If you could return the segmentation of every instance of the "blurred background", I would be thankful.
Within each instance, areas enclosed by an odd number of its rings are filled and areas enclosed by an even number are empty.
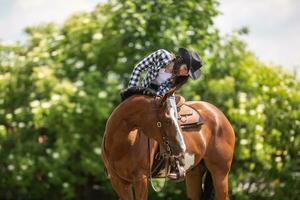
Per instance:
[[[90,0],[68,0],[64,1],[52,0],[0,0],[0,199],[117,199],[106,176],[101,159],[101,143],[106,121],[113,109],[120,102],[119,91],[127,85],[129,76],[135,64],[141,59],[153,51],[162,48],[175,52],[179,47],[184,46],[197,51],[205,61],[202,77],[196,81],[190,81],[177,93],[189,100],[200,100],[207,101],[219,107],[225,114],[233,125],[236,133],[236,145],[235,156],[230,176],[230,199],[292,199],[299,199],[300,191],[300,84],[299,80],[300,48],[299,36],[300,32],[300,2],[293,0],[255,0],[250,2],[245,0],[186,0],[129,1],[125,0],[102,1]],[[169,183],[163,192],[156,193],[150,189],[150,199],[187,199],[183,183],[175,184]]]

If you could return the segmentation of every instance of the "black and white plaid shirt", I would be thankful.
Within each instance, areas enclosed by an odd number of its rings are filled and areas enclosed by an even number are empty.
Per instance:
[[[147,70],[147,72],[141,84],[142,87],[149,87],[150,83],[155,80],[159,74],[159,70],[164,67],[168,64],[173,60],[172,54],[167,51],[163,49],[159,49],[143,59],[135,66],[131,75],[129,83],[129,87],[132,87],[137,86],[138,83],[140,78],[141,72]],[[159,86],[157,93],[159,95],[161,95],[165,93],[169,90],[170,90],[172,84],[170,78],[169,78]]]

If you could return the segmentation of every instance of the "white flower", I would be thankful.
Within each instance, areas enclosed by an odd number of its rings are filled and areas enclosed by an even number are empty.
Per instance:
[[[246,129],[245,128],[241,128],[240,131],[242,134],[246,133]]]
[[[239,113],[242,115],[246,114],[246,110],[244,109],[239,109]]]
[[[71,64],[75,62],[75,59],[74,58],[70,58],[66,60],[66,63],[70,65]]]
[[[242,91],[239,95],[239,99],[241,103],[243,103],[247,101],[247,94],[243,92]]]
[[[10,154],[8,158],[11,160],[14,159],[14,155],[12,154]]]
[[[253,116],[254,115],[256,114],[256,111],[252,109],[251,109],[249,113],[249,114]]]
[[[97,67],[96,65],[93,65],[89,67],[89,71],[96,71]]]
[[[98,97],[101,98],[106,98],[107,96],[107,92],[105,91],[101,91],[98,93]]]
[[[255,128],[256,130],[262,132],[263,131],[263,127],[260,125],[256,125]]]
[[[50,108],[51,104],[48,102],[43,102],[41,105],[42,108],[46,109]]]
[[[15,121],[11,123],[12,127],[16,127],[17,125],[17,121],[16,123]]]
[[[48,172],[48,177],[51,178],[53,177],[53,173],[52,172]]]
[[[78,114],[82,113],[82,109],[79,107],[76,108],[76,113],[80,113]]]
[[[31,167],[34,163],[34,161],[30,160],[28,160],[28,163]]]
[[[55,40],[59,41],[65,39],[65,36],[63,35],[57,35],[56,37],[55,35]]]
[[[74,84],[76,87],[80,87],[84,85],[84,82],[81,80],[79,80],[74,83]]]
[[[47,154],[51,154],[52,152],[53,151],[49,148],[47,148],[46,151]]]
[[[136,43],[135,46],[136,49],[142,49],[142,45],[140,43]]]
[[[12,119],[12,116],[14,116],[10,113],[9,112],[6,116],[6,119]]]
[[[60,156],[58,152],[54,152],[52,155],[52,156],[54,159],[58,159]]]
[[[103,36],[102,34],[98,32],[99,33],[95,33],[93,36],[93,40],[101,40]]]
[[[13,171],[15,168],[15,166],[13,165],[9,165],[8,168],[9,171]]]
[[[277,162],[281,162],[282,160],[282,158],[280,157],[276,157],[275,160]]]
[[[81,21],[85,24],[87,24],[91,21],[90,20],[89,18],[85,18]]]
[[[22,112],[22,108],[18,108],[13,112],[16,114],[20,114]]]
[[[33,62],[38,62],[39,60],[39,58],[38,57],[34,57],[33,60]]]
[[[36,100],[35,100],[31,102],[30,105],[30,106],[34,108],[34,107],[38,107],[40,105],[40,101]]]
[[[289,131],[291,135],[294,135],[295,133],[295,129],[294,131],[293,129]]]
[[[75,133],[74,136],[75,139],[79,139],[80,137],[81,136],[77,133]]]
[[[240,142],[241,145],[245,145],[248,144],[248,140],[246,139],[241,139]]]
[[[77,61],[75,64],[75,68],[79,69],[83,67],[84,66],[84,62],[82,61]]]
[[[119,60],[120,62],[125,63],[127,62],[127,58],[125,57],[121,57]]]
[[[21,165],[21,169],[23,170],[27,170],[28,168],[28,166],[26,165]]]
[[[275,98],[271,98],[271,104],[275,104],[276,103],[276,99]]]
[[[94,148],[94,153],[98,155],[101,155],[101,148]]]
[[[17,178],[16,179],[19,181],[23,180],[21,179],[23,178],[19,175],[15,177]]]
[[[262,113],[263,112],[265,107],[264,104],[260,104],[256,107],[256,111],[259,113]]]
[[[61,96],[56,94],[52,96],[51,95],[51,100],[56,101],[60,99],[61,97]]]
[[[58,55],[58,51],[55,51],[51,52],[51,55],[54,57]]]
[[[86,96],[86,92],[81,90],[79,93],[79,96],[82,97]]]
[[[100,186],[98,185],[93,185],[93,189],[95,190],[99,190],[100,188]]]
[[[3,133],[1,134],[6,135],[5,132],[6,134],[6,130],[5,126],[1,125],[0,126],[0,134]]]
[[[25,123],[23,122],[19,122],[18,124],[19,128],[24,128],[25,127]]]
[[[63,187],[66,188],[70,187],[69,186],[69,183],[65,182],[64,184],[63,182]]]
[[[260,150],[264,147],[263,146],[261,143],[257,143],[255,147],[257,151],[258,150]]]
[[[269,91],[269,87],[264,85],[262,88],[262,89],[264,92],[268,92]]]

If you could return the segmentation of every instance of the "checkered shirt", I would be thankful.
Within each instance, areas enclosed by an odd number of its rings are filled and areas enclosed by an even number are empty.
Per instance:
[[[140,78],[141,72],[147,70],[147,72],[141,84],[142,87],[149,87],[150,83],[154,80],[156,79],[159,74],[159,70],[164,67],[172,61],[173,59],[172,54],[167,51],[163,49],[159,49],[143,59],[135,66],[131,75],[128,87],[132,87],[137,86]],[[161,95],[167,92],[171,87],[172,86],[171,79],[169,78],[159,86],[157,93],[159,95]]]

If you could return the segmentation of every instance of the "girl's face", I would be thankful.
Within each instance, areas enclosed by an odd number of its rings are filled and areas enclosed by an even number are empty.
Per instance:
[[[182,64],[179,68],[177,76],[188,76],[189,75],[188,72],[188,68],[186,64]]]
[[[175,72],[176,74],[174,75],[179,76],[186,76],[190,75],[188,73],[188,68],[186,64],[181,64],[177,71]],[[173,73],[174,62],[170,63],[170,64],[166,66],[165,71],[165,72],[169,73]]]

